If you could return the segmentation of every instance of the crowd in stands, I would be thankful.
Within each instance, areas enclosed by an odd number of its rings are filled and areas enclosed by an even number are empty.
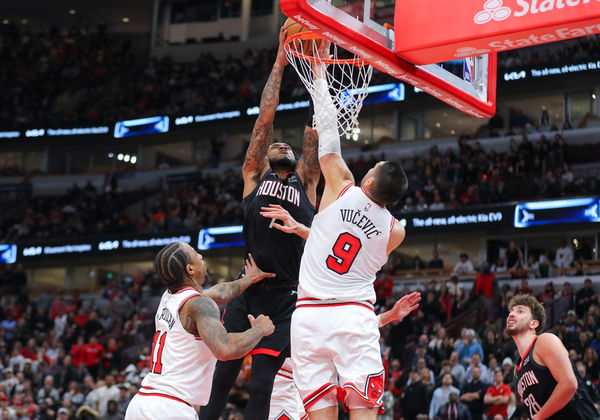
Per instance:
[[[536,67],[566,64],[575,64],[574,61],[580,60],[584,62],[589,59],[600,58],[600,35],[592,35],[585,37],[577,38],[569,40],[526,48],[521,48],[501,53],[499,57],[499,66],[504,69],[521,68],[528,66]]]
[[[12,288],[15,283],[2,276],[0,306],[0,419],[5,420],[97,419],[110,420],[122,419],[128,403],[139,387],[142,378],[147,372],[157,299],[164,289],[156,275],[149,273],[129,277],[106,279],[102,290],[93,294],[45,294],[34,297]],[[487,287],[485,278],[469,294],[454,275],[450,281],[428,282],[419,287],[423,297],[421,307],[402,321],[390,324],[382,330],[381,348],[386,374],[386,413],[380,419],[413,420],[482,419],[484,414],[490,419],[506,419],[516,409],[518,419],[527,419],[527,413],[515,395],[513,369],[518,356],[512,338],[502,331],[509,299],[517,293],[535,293],[526,281],[515,287]],[[549,318],[549,328],[562,339],[596,404],[600,402],[598,390],[600,370],[600,297],[589,278],[575,293],[567,281],[557,293],[551,283],[536,295],[548,308],[555,301],[564,302],[564,313]],[[248,371],[244,369],[231,392],[225,419],[240,419],[248,394]],[[445,322],[451,318],[460,317],[468,311],[478,311],[484,314],[472,328]],[[393,304],[392,291],[378,283],[378,311]],[[443,262],[435,254],[429,266],[443,266]],[[467,259],[455,265],[455,271],[466,264]],[[411,291],[405,286],[402,295]],[[491,304],[484,300],[489,293]],[[11,275],[19,275],[18,267]]]
[[[125,209],[135,202],[136,196],[140,201],[148,196],[142,191],[124,193],[119,190],[116,176],[108,177],[105,187],[100,192],[90,183],[82,187],[75,186],[64,195],[56,196],[33,197],[26,201],[21,200],[0,214],[0,238],[11,241],[115,233],[143,232],[148,233],[240,224],[242,220],[241,203],[242,180],[240,171],[229,169],[220,172],[195,174],[188,182],[173,184],[152,204],[147,204],[143,214],[133,220]],[[533,144],[525,134],[519,142],[513,137],[506,152],[485,151],[479,142],[469,142],[460,137],[456,151],[449,147],[444,153],[437,145],[432,146],[427,154],[403,161],[403,166],[409,178],[409,188],[403,199],[389,208],[394,212],[450,209],[528,199],[543,199],[600,193],[600,179],[576,177],[570,168],[570,163],[577,163],[561,135],[557,134],[550,140],[543,135]],[[381,154],[370,154],[347,160],[357,183],[377,161],[386,157]],[[588,157],[595,152],[588,148]]]
[[[67,31],[51,28],[45,33],[35,32],[10,24],[0,27],[0,59],[11,64],[0,69],[0,88],[5,94],[0,101],[0,126],[4,129],[44,125],[109,122],[155,114],[209,113],[254,106],[259,103],[261,92],[274,60],[276,48],[249,49],[240,57],[229,56],[219,60],[209,53],[204,53],[194,61],[179,64],[169,58],[136,60],[131,41],[126,37],[108,34],[103,26],[93,27],[74,27]],[[505,67],[562,63],[566,57],[583,59],[600,55],[600,38],[596,35],[554,44],[510,51],[501,55],[500,64]],[[307,98],[307,93],[292,69],[288,69],[287,74],[282,83],[281,101],[293,101]],[[394,81],[391,77],[376,71],[372,83]]]

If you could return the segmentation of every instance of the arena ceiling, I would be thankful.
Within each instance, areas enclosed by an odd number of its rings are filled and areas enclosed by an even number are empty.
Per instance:
[[[54,25],[96,25],[102,21],[111,26],[117,25],[150,26],[154,1],[150,0],[9,0],[1,2],[0,11],[0,23],[14,23],[20,25],[28,25],[33,28],[37,28]]]

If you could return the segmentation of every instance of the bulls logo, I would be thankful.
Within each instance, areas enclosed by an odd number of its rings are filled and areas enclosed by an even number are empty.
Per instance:
[[[378,376],[369,378],[368,384],[367,385],[368,389],[367,390],[370,401],[376,401],[380,398],[383,393],[383,374]]]

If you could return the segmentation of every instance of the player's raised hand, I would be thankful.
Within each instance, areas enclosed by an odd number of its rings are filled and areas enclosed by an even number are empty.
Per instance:
[[[272,334],[274,332],[275,328],[274,324],[268,316],[260,314],[256,319],[250,314],[248,314],[248,318],[251,325],[251,327],[257,327],[263,329],[263,336],[267,336]]]
[[[327,39],[321,39],[317,49],[318,60],[311,60],[311,65],[313,69],[315,79],[322,79],[327,80],[327,73],[326,69],[327,65],[327,62],[322,60],[329,60],[332,58],[330,52],[331,41]]]
[[[261,207],[261,211],[260,214],[265,217],[272,219],[271,226],[286,233],[295,234],[305,239],[308,235],[309,229],[304,225],[298,222],[292,217],[288,211],[281,206],[276,204],[271,204],[267,207]],[[278,220],[282,222],[282,224],[276,222]]]
[[[283,66],[287,65],[288,61],[284,48],[286,39],[287,39],[287,29],[283,25],[279,33],[279,43],[276,60],[277,63]]]
[[[393,307],[390,311],[393,316],[395,320],[403,318],[414,310],[418,308],[421,297],[420,292],[417,291],[410,294],[404,296],[395,303]]]
[[[249,253],[247,258],[245,262],[244,273],[247,278],[251,279],[254,284],[265,278],[271,278],[276,277],[276,273],[266,273],[261,270],[256,264],[251,254]]]

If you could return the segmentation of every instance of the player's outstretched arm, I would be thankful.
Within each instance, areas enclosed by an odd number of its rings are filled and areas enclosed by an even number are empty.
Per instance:
[[[319,209],[321,211],[338,198],[341,191],[349,184],[354,182],[354,178],[342,157],[338,127],[338,112],[329,91],[326,67],[318,62],[313,68],[315,76],[313,101],[315,110],[314,121],[319,138],[318,155],[321,171],[325,179],[325,186]],[[319,49],[319,55],[323,57],[329,54],[329,44],[323,41]]]
[[[390,234],[386,251],[387,251],[387,256],[402,243],[405,237],[405,230],[401,223],[396,219],[394,219],[394,225]]]
[[[274,326],[269,317],[260,314],[256,319],[249,314],[251,328],[241,333],[228,333],[220,320],[220,314],[216,303],[211,299],[205,296],[196,296],[187,301],[180,310],[180,318],[185,330],[191,333],[197,333],[210,349],[216,358],[223,361],[237,359],[245,356],[256,346],[263,336],[270,335],[274,330]]]
[[[404,296],[395,303],[392,309],[383,313],[379,315],[379,328],[391,322],[399,320],[403,318],[413,311],[419,307],[419,303],[421,299],[420,292],[417,291],[410,294]]]
[[[279,46],[276,59],[271,72],[262,93],[259,114],[254,126],[250,142],[243,165],[242,171],[244,182],[243,198],[253,191],[267,167],[266,155],[272,138],[273,122],[275,114],[279,101],[279,94],[284,68],[287,63],[287,59],[283,48],[286,37],[286,30],[282,27],[279,33]]]
[[[240,279],[230,282],[220,283],[210,288],[203,291],[204,295],[211,298],[219,305],[229,302],[237,297],[251,285],[265,278],[271,278],[276,277],[276,273],[265,273],[257,266],[251,254],[248,254],[248,257],[245,262],[244,273]]]
[[[271,204],[267,207],[261,207],[261,211],[260,214],[264,217],[269,218],[273,220],[272,226],[286,233],[295,234],[306,240],[311,229],[301,223],[297,222],[286,209],[279,205]],[[280,220],[283,224],[276,223],[276,220]]]
[[[544,365],[548,367],[557,384],[554,390],[547,401],[541,408],[537,414],[533,416],[532,420],[541,420],[546,419],[564,407],[571,399],[577,390],[578,384],[573,368],[566,349],[558,337],[549,333],[544,333],[538,336],[534,352],[535,356],[540,358]]]
[[[316,189],[319,179],[321,171],[320,170],[318,156],[318,132],[311,127],[307,125],[304,132],[303,149],[303,154],[298,163],[297,167],[297,171],[303,183],[306,194],[311,204],[315,205],[316,201]]]

